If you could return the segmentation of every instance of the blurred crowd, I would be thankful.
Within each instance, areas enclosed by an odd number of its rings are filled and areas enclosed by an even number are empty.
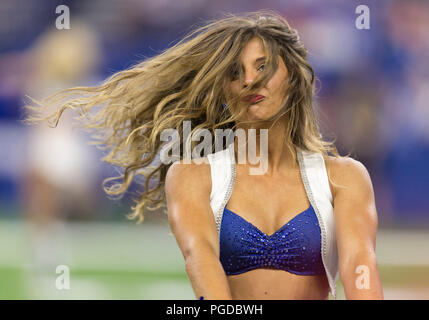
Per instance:
[[[397,227],[429,225],[429,196],[429,170],[425,167],[429,156],[429,127],[425,124],[429,117],[429,65],[426,60],[429,47],[429,2],[380,0],[366,3],[370,10],[370,29],[357,29],[355,25],[357,2],[333,0],[325,1],[236,0],[232,1],[189,0],[185,1],[161,0],[137,0],[47,1],[2,0],[0,7],[0,217],[20,215],[35,217],[37,221],[71,219],[104,218],[115,204],[101,189],[102,180],[115,174],[114,169],[101,162],[102,152],[87,143],[90,137],[72,127],[72,114],[64,114],[57,129],[28,127],[20,123],[26,94],[37,99],[63,88],[79,85],[97,84],[104,78],[145,58],[155,55],[179,40],[196,25],[202,24],[204,19],[218,18],[223,11],[237,13],[262,9],[272,9],[282,14],[299,33],[309,52],[309,58],[318,79],[315,105],[320,111],[323,135],[328,139],[334,139],[341,154],[349,153],[367,167],[373,182],[380,225]],[[55,25],[55,7],[62,3],[70,7],[70,30],[56,30]],[[124,199],[123,213],[128,211],[129,201]]]

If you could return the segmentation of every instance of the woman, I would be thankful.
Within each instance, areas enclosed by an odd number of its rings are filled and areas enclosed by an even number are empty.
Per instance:
[[[72,88],[49,98],[39,105],[50,105],[61,101],[62,107],[49,117],[29,117],[29,122],[53,118],[55,127],[64,109],[79,107],[83,118],[90,119],[86,127],[108,131],[108,135],[97,137],[113,150],[103,160],[124,167],[123,182],[104,190],[110,194],[121,194],[127,190],[135,174],[146,175],[145,189],[129,217],[144,220],[144,207],[155,209],[167,202],[169,223],[185,259],[186,269],[196,296],[201,299],[327,299],[330,291],[336,297],[335,285],[339,274],[348,299],[383,299],[375,254],[375,239],[377,220],[373,190],[368,172],[361,163],[348,157],[340,157],[332,142],[323,141],[319,132],[312,105],[314,73],[306,58],[306,51],[295,30],[278,14],[265,10],[238,16],[230,15],[201,27],[161,54],[113,76],[102,85],[94,88]],[[184,153],[191,141],[182,133],[186,119],[191,121],[192,135],[202,129],[208,130],[219,144],[214,129],[244,130],[246,139],[235,139],[226,147],[202,157],[198,163],[186,163]],[[151,165],[165,145],[162,131],[174,128],[185,141],[180,143],[179,159],[172,164],[165,161]],[[249,154],[256,151],[265,169],[258,174],[248,174],[255,165],[254,161],[237,161],[244,147]],[[106,104],[99,112],[90,117],[89,111],[102,103]],[[75,93],[85,93],[87,97],[61,100]],[[267,132],[267,143],[254,137],[252,129],[260,138]],[[157,183],[151,190],[149,182],[154,177]]]

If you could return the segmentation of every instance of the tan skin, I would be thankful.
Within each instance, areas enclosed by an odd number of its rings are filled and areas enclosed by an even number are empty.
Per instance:
[[[293,274],[286,271],[260,268],[236,275],[226,275],[219,259],[219,239],[210,202],[211,183],[210,166],[206,164],[184,164],[177,162],[168,169],[165,185],[170,225],[185,259],[186,270],[197,298],[202,296],[206,299],[328,299],[329,287],[326,275],[302,276]],[[375,257],[375,235],[377,227],[377,216],[371,180],[364,166],[358,161],[351,159],[339,160],[330,156],[326,164],[329,168],[331,180],[346,187],[340,189],[330,183],[331,190],[334,200],[334,212],[336,227],[340,277],[345,289],[346,299],[382,299],[383,295]],[[310,204],[300,175],[298,163],[294,162],[284,142],[285,119],[281,119],[272,126],[268,125],[268,170],[262,175],[248,175],[250,164],[236,164],[236,178],[232,193],[226,207],[251,223],[264,233],[271,235],[292,218],[308,208]],[[248,108],[247,117],[251,118],[266,119],[280,111],[283,93],[280,83],[287,81],[288,71],[279,55],[279,68],[264,88],[257,93],[265,96],[264,100],[254,106],[244,101],[242,106]],[[261,40],[255,37],[247,43],[240,56],[245,76],[243,86],[247,86],[261,71],[263,62],[256,60],[264,55],[264,48]],[[367,265],[370,272],[370,289],[358,289],[355,284],[357,276],[355,270],[358,265]],[[230,89],[233,93],[237,93],[242,89],[238,80],[232,80]]]

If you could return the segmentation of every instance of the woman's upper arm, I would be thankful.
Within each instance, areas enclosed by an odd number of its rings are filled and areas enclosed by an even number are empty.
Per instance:
[[[335,187],[334,204],[334,212],[336,228],[339,259],[344,261],[349,259],[358,254],[375,254],[376,234],[378,222],[373,188],[370,176],[364,165],[360,162],[351,158],[347,158],[339,160],[333,160],[333,181],[341,186]]]
[[[170,167],[167,173],[165,183],[165,190],[167,202],[168,214],[168,221],[183,255],[186,260],[193,251],[211,249],[219,256],[219,241],[215,222],[212,210],[210,204],[211,180],[210,171],[210,166],[206,164],[186,164],[175,162]]]

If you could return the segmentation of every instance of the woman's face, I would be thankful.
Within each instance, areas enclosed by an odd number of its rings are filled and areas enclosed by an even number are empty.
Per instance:
[[[264,97],[257,97],[252,101],[242,101],[243,108],[247,108],[247,120],[257,119],[262,120],[268,119],[277,113],[282,107],[282,103],[287,85],[285,88],[285,82],[288,78],[288,71],[284,63],[282,58],[278,55],[278,67],[275,73],[268,82],[265,87],[261,88],[256,94]],[[238,94],[241,90],[249,85],[258,75],[264,69],[264,60],[265,52],[262,40],[257,37],[253,37],[246,45],[243,49],[240,56],[240,60],[243,67],[244,77],[243,85],[241,87],[238,77],[230,82],[230,87],[232,94]],[[256,99],[261,98],[260,101]]]

